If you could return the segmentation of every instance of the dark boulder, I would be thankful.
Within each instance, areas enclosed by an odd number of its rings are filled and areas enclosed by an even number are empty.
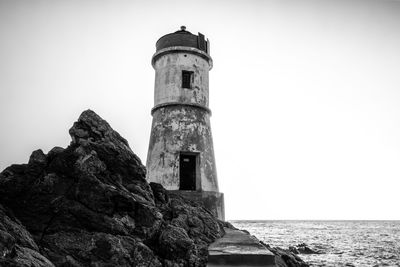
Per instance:
[[[193,255],[194,244],[193,240],[189,237],[187,233],[183,228],[171,225],[168,225],[160,235],[159,238],[159,242],[160,246],[159,250],[163,257],[167,259],[174,259],[185,258],[189,259],[192,253]]]
[[[269,245],[262,242],[261,242],[264,246],[268,248],[274,255],[275,253],[275,258],[276,266],[279,267],[310,267],[308,266],[310,265],[305,262],[298,256],[294,253],[292,251],[283,249],[278,247],[273,247]]]
[[[302,243],[295,246],[293,246],[289,247],[289,250],[294,253],[297,254],[320,254],[320,252],[310,248],[307,244],[303,243]]]
[[[19,221],[18,219],[14,217],[11,211],[0,205],[0,266],[22,266],[31,267],[29,266],[38,267],[53,267],[54,265],[45,257],[40,253],[37,245],[31,235]]]
[[[213,217],[208,210],[196,203],[191,203],[177,196],[171,195],[158,184],[148,184],[145,179],[146,170],[140,160],[130,149],[127,141],[111,128],[109,124],[92,111],[88,110],[81,114],[78,120],[69,131],[72,138],[71,144],[66,148],[55,147],[46,155],[39,149],[32,153],[28,164],[12,165],[4,170],[0,175],[0,203],[8,209],[0,208],[0,266],[186,266],[205,266],[207,261],[207,248],[209,243],[222,236],[224,223]]]
[[[297,255],[298,254],[300,254],[299,250],[294,246],[289,246],[288,250],[293,253]]]
[[[227,224],[217,219],[206,209],[202,206],[198,204],[185,199],[180,196],[175,194],[171,194],[158,184],[150,183],[155,199],[156,205],[163,215],[163,218],[168,225],[161,234],[155,249],[157,251],[167,259],[163,261],[164,266],[175,266],[172,262],[183,264],[182,266],[206,266],[207,262],[208,248],[209,244],[224,235],[223,227]],[[184,263],[183,261],[176,258],[176,254],[181,259],[185,259]]]

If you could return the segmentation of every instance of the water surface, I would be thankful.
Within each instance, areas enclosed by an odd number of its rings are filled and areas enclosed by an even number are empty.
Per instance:
[[[306,243],[310,248],[320,251],[322,254],[300,255],[302,259],[313,266],[400,266],[400,221],[229,221],[236,227],[240,229],[245,229],[258,238],[268,244],[284,248],[302,243]]]

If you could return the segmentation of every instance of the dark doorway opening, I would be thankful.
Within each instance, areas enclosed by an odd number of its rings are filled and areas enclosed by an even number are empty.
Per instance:
[[[179,190],[196,190],[196,166],[197,158],[196,154],[187,154],[181,153],[180,156],[180,185]]]

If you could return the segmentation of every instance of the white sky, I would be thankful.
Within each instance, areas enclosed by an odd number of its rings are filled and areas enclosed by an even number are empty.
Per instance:
[[[41,148],[46,152],[54,146],[67,146],[70,141],[68,130],[84,109],[92,109],[109,122],[128,142],[145,164],[152,119],[150,113],[153,103],[154,72],[150,63],[157,39],[163,35],[177,30],[184,24],[191,33],[203,32],[210,41],[214,67],[210,73],[210,107],[214,114],[211,118],[220,190],[225,193],[226,219],[400,219],[400,1],[305,1],[301,0],[281,1],[92,1],[0,1],[0,170],[13,163],[26,163],[32,150]]]

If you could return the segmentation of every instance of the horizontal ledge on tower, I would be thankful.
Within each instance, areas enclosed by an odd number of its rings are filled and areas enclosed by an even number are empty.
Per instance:
[[[157,110],[164,107],[171,106],[187,106],[197,108],[202,110],[206,112],[211,116],[211,110],[207,107],[194,103],[188,103],[174,102],[171,102],[167,103],[159,104],[153,107],[151,111],[151,116]]]
[[[168,47],[160,50],[154,54],[152,58],[151,63],[154,69],[154,67],[155,61],[160,57],[166,54],[173,53],[181,53],[179,52],[193,54],[199,56],[203,58],[208,62],[210,67],[209,70],[211,70],[213,66],[213,62],[211,57],[206,53],[196,48],[183,46],[175,46],[171,47]]]

